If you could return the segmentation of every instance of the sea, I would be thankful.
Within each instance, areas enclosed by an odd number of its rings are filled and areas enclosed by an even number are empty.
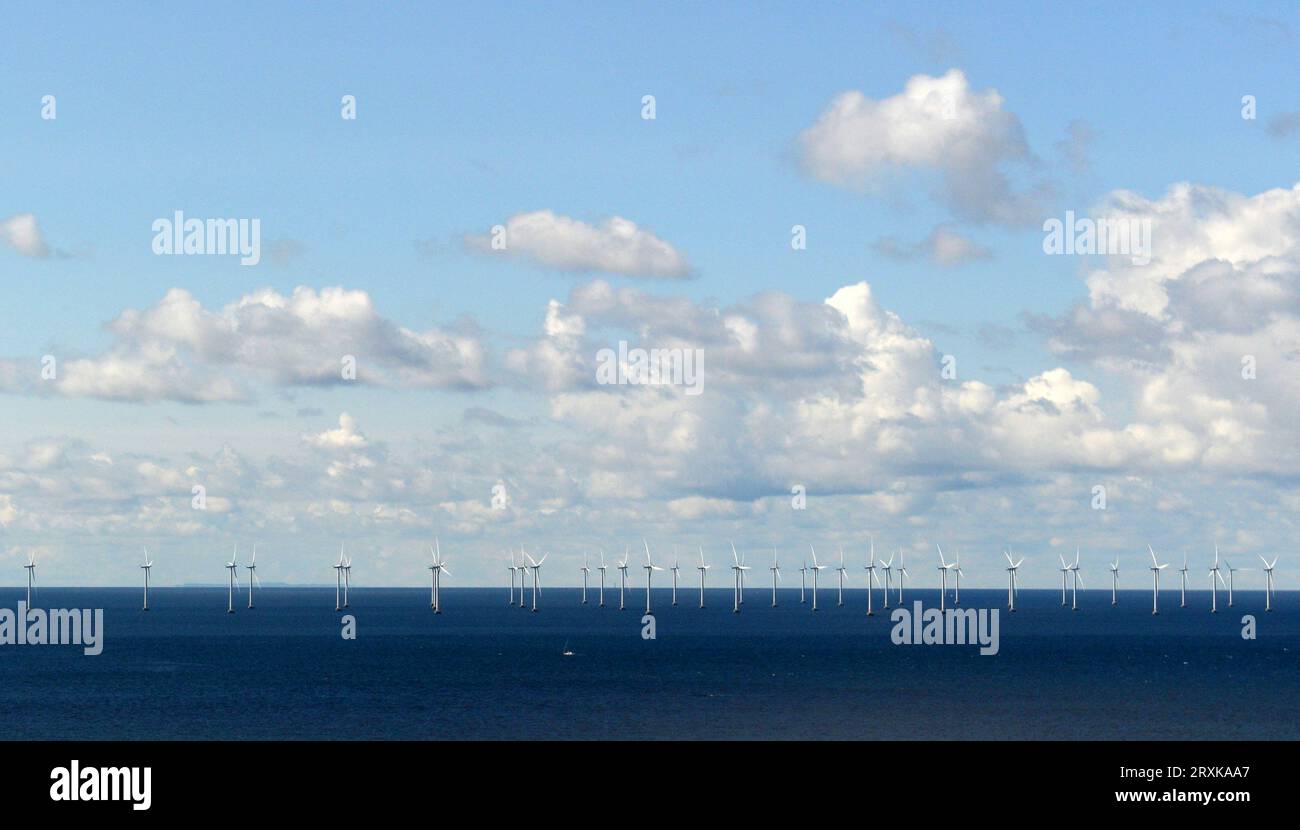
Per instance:
[[[39,588],[33,603],[40,608],[103,608],[103,651],[91,657],[75,646],[0,645],[0,736],[23,740],[214,740],[853,739],[1078,739],[1300,739],[1300,592],[1278,592],[1273,612],[1265,613],[1263,591],[1237,591],[1231,608],[1221,591],[1218,614],[1209,614],[1209,591],[1189,592],[1183,609],[1177,591],[1161,591],[1161,614],[1151,615],[1151,592],[1121,591],[1113,608],[1109,591],[1082,591],[1078,611],[1061,606],[1059,590],[1021,590],[1015,614],[1006,612],[1006,591],[962,589],[962,607],[999,610],[999,649],[989,656],[972,645],[899,645],[877,589],[869,617],[865,589],[845,590],[843,607],[833,584],[820,589],[816,613],[795,588],[783,588],[772,608],[770,588],[747,587],[741,613],[734,613],[731,587],[708,589],[702,610],[697,587],[681,587],[674,607],[670,587],[652,591],[653,627],[645,620],[645,586],[627,591],[626,610],[618,610],[618,586],[606,588],[603,608],[593,586],[583,606],[579,588],[542,588],[537,612],[507,604],[507,589],[444,588],[439,615],[430,609],[429,589],[354,587],[346,610],[335,611],[335,588],[264,588],[250,611],[243,593],[228,614],[226,588],[150,588],[150,611],[142,612],[140,589]],[[939,591],[907,588],[903,606],[938,606]],[[0,606],[16,610],[26,588],[0,588]]]

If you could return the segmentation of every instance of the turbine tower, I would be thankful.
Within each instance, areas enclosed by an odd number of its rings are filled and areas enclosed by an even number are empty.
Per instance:
[[[344,561],[342,570],[343,578],[343,607],[346,608],[350,606],[350,573],[352,565],[350,557],[347,557]]]
[[[813,565],[809,567],[813,574],[812,611],[818,610],[817,602],[818,584],[818,577],[820,570],[824,569],[828,566],[819,563],[816,556],[814,547],[810,543],[810,549],[812,553]]]
[[[643,567],[646,571],[647,578],[646,593],[646,615],[651,613],[651,580],[653,571],[662,571],[663,568],[652,563],[650,550],[648,546],[648,542],[643,537],[643,544],[645,548],[646,556],[646,563]]]
[[[516,573],[518,569],[515,563],[513,548],[509,548],[509,563],[506,567],[510,573],[510,590],[508,600],[508,606],[514,606],[514,601],[515,581]]]
[[[1151,546],[1148,546],[1153,564],[1151,570],[1153,574],[1153,615],[1158,615],[1158,605],[1159,575],[1160,571],[1168,567],[1169,563],[1161,564],[1158,561]]]
[[[1275,554],[1274,560],[1270,563],[1260,554],[1261,563],[1263,563],[1266,580],[1266,612],[1271,612],[1271,602],[1274,591],[1274,569],[1278,558]]]
[[[1183,565],[1180,570],[1181,586],[1181,592],[1180,607],[1186,607],[1186,593],[1188,566],[1187,563],[1187,554],[1184,550]]]
[[[1228,560],[1224,556],[1223,563],[1228,571],[1228,606],[1233,608],[1234,602],[1235,572],[1239,570],[1246,570],[1242,568],[1235,568],[1231,566]]]
[[[607,567],[602,547],[600,550],[600,564],[598,568],[600,575],[599,607],[604,607],[605,603],[604,598],[604,591],[605,587]]]
[[[148,599],[149,575],[153,564],[149,557],[147,547],[144,548],[144,563],[140,566],[144,573],[143,611],[148,611]]]
[[[739,613],[739,607],[743,602],[743,574],[750,568],[743,563],[743,559],[739,556],[732,541],[731,545],[734,563],[732,567],[735,577],[734,599],[733,606],[733,613]]]
[[[777,607],[777,583],[780,578],[780,571],[776,548],[773,548],[773,564],[769,569],[772,573],[772,607]]]
[[[838,606],[841,607],[844,605],[843,596],[844,583],[846,572],[842,547],[840,545],[839,552],[840,563],[837,569],[838,573]]]
[[[589,554],[584,550],[584,563],[581,569],[583,577],[581,604],[587,604],[587,591],[589,574],[590,570],[589,563]]]
[[[431,601],[434,614],[441,614],[440,599],[440,589],[441,575],[445,573],[450,574],[441,555],[439,539],[435,536],[435,546],[430,548],[431,558],[431,564],[429,568],[431,572]]]
[[[1067,603],[1067,577],[1070,571],[1069,564],[1064,560],[1063,555],[1057,554],[1061,562],[1061,566],[1060,570],[1062,577],[1061,600],[1061,606],[1064,607]]]
[[[1118,561],[1118,557],[1117,555],[1114,561],[1109,567],[1112,573],[1112,606],[1117,605],[1117,598],[1118,576],[1119,568]]]
[[[941,611],[945,610],[946,588],[946,578],[949,571],[954,565],[947,563],[942,551],[941,547],[936,542],[936,546],[940,560],[940,564],[937,568],[941,576],[941,585],[940,608]]]
[[[960,565],[960,552],[958,548],[955,551],[955,560],[953,569],[955,581],[954,606],[960,606],[960,580],[964,573]]]
[[[1217,588],[1218,584],[1223,584],[1226,589],[1227,583],[1223,578],[1220,570],[1219,561],[1220,557],[1216,543],[1215,548],[1215,557],[1213,565],[1209,572],[1212,590],[1212,613],[1217,613]]]
[[[237,583],[237,543],[232,556],[232,560],[225,565],[229,572],[228,609],[228,613],[233,614],[233,592]]]
[[[340,555],[338,563],[333,567],[336,571],[336,611],[341,610],[341,583],[344,561],[343,545],[341,542],[340,551]]]
[[[532,607],[533,613],[537,612],[537,599],[540,588],[539,583],[539,575],[540,569],[549,554],[544,554],[540,560],[534,560],[521,547],[521,551],[528,560],[533,574]]]
[[[800,603],[803,604],[806,602],[806,577],[808,569],[806,558],[802,562],[800,570],[801,578],[801,584]]]
[[[1018,560],[1013,561],[1008,550],[1004,550],[1004,555],[1008,563],[1008,567],[1006,569],[1008,573],[1008,602],[1009,612],[1015,613],[1015,600],[1017,592],[1017,581],[1018,569],[1024,561],[1024,557]]]
[[[903,591],[905,579],[911,577],[906,568],[904,562],[901,548],[898,552],[899,565],[898,566],[899,573],[898,600],[900,607],[903,605]]]
[[[679,558],[677,549],[677,545],[674,545],[674,561],[671,568],[672,576],[672,606],[675,607],[678,605],[677,596],[677,589],[679,577]]]
[[[256,575],[256,552],[257,554],[256,543],[254,546],[251,561],[246,567],[248,571],[249,580],[248,587],[249,594],[248,599],[248,609],[254,609],[254,582],[260,589],[260,581]]]
[[[892,554],[889,560],[885,561],[881,567],[885,575],[885,579],[883,595],[883,606],[886,611],[889,607],[889,593],[891,589],[891,573],[894,556]]]
[[[699,547],[700,565],[696,567],[699,572],[699,587],[700,591],[699,598],[699,608],[703,609],[705,606],[705,579],[706,573],[711,566],[706,563],[702,546]]]
[[[619,610],[625,610],[625,593],[627,580],[628,560],[629,552],[625,546],[625,554],[622,560],[617,567],[620,572],[620,601]]]
[[[1072,588],[1071,611],[1077,611],[1077,602],[1078,588],[1083,587],[1083,581],[1079,572],[1080,551],[1076,546],[1076,558],[1069,568],[1072,579]]]
[[[34,573],[36,566],[36,559],[35,552],[29,552],[29,562],[24,567],[27,572],[28,585],[27,590],[27,602],[29,609],[31,606],[33,589],[35,582]]]
[[[876,585],[880,584],[876,571],[877,567],[875,563],[874,550],[874,538],[872,537],[870,544],[870,556],[868,564],[863,567],[868,573],[867,587],[868,603],[867,616],[874,616],[872,604],[873,600],[873,580]]]

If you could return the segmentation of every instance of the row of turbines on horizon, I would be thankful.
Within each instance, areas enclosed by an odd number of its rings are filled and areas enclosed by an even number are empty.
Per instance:
[[[897,605],[904,604],[904,581],[911,578],[899,549],[877,565],[873,539],[865,569],[867,573],[867,615],[874,615],[874,587],[882,588],[883,608],[888,610],[894,577],[897,572]],[[549,553],[536,559],[521,547],[517,561],[513,548],[509,553],[510,588],[508,604],[516,605],[515,585],[518,580],[518,607],[525,608],[525,589],[531,572],[531,611],[537,612],[541,570]],[[1221,557],[1216,544],[1213,565],[1208,571],[1211,588],[1211,613],[1217,613],[1217,590],[1221,586],[1227,590],[1228,608],[1234,605],[1235,573],[1251,569],[1233,567],[1225,557]],[[1061,605],[1078,610],[1078,590],[1085,587],[1080,572],[1080,550],[1071,563],[1061,556]],[[940,611],[946,608],[949,573],[953,576],[953,603],[960,605],[960,577],[964,576],[958,550],[950,563],[937,544],[940,581]],[[645,563],[639,567],[645,571],[646,613],[650,613],[652,573],[669,569],[672,574],[672,605],[677,607],[680,561],[674,552],[674,564],[668,569],[654,563],[648,543],[644,539]],[[808,573],[812,573],[811,610],[818,610],[819,573],[830,566],[819,561],[814,546],[810,544],[811,566],[805,559],[801,567],[800,604],[808,603]],[[430,548],[430,603],[434,614],[441,614],[440,587],[442,574],[450,574],[437,541]],[[333,567],[336,577],[336,611],[349,607],[351,560],[340,546],[339,560]],[[744,601],[745,575],[752,569],[732,542],[733,613],[739,613]],[[1015,612],[1019,570],[1026,558],[1014,559],[1009,549],[1002,551],[1007,562],[1007,603],[1009,611]],[[235,613],[234,598],[238,583],[238,546],[225,566],[228,571],[228,613]],[[618,610],[626,610],[630,546],[615,567],[620,573]],[[1160,563],[1153,549],[1148,545],[1153,579],[1153,615],[1159,613],[1159,576],[1171,563]],[[1260,556],[1265,576],[1265,611],[1272,611],[1274,591],[1274,570],[1278,557],[1271,562]],[[256,544],[250,560],[244,567],[248,573],[248,609],[254,608],[254,587],[261,587],[256,571]],[[771,606],[777,607],[777,584],[783,581],[777,552],[774,548],[771,571]],[[704,609],[706,574],[711,568],[699,546],[699,607]],[[143,564],[144,590],[142,610],[148,611],[149,583],[153,561],[145,547]],[[838,568],[838,606],[844,606],[844,587],[848,570],[841,547]],[[607,565],[603,549],[600,553],[598,605],[604,608]],[[27,564],[27,602],[30,607],[35,586],[36,556],[32,553]],[[1180,573],[1180,607],[1187,607],[1188,564],[1185,553]],[[1107,565],[1112,575],[1112,606],[1118,605],[1119,557]],[[583,554],[581,604],[588,604],[589,555]],[[876,571],[884,572],[883,584]]]

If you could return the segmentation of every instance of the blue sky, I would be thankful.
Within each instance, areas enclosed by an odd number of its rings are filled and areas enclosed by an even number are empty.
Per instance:
[[[1300,144],[1277,120],[1300,109],[1296,13],[1285,4],[1184,4],[1176,17],[1120,3],[1046,9],[1026,4],[677,4],[476,4],[205,7],[195,4],[10,8],[0,37],[1,217],[33,215],[50,253],[34,257],[0,243],[0,274],[8,300],[0,327],[0,359],[31,369],[43,354],[91,359],[115,348],[106,324],[126,309],[148,309],[177,287],[214,312],[264,287],[286,296],[299,286],[364,292],[383,321],[414,331],[472,331],[492,354],[482,387],[469,392],[438,382],[344,386],[250,380],[250,399],[193,404],[162,396],[32,392],[17,381],[0,399],[8,428],[0,449],[11,513],[0,540],[14,561],[39,548],[56,576],[114,583],[120,551],[150,542],[186,562],[176,581],[208,577],[203,555],[237,537],[283,550],[281,579],[314,581],[314,547],[345,533],[374,549],[376,581],[417,581],[420,540],[439,532],[466,561],[465,582],[495,581],[503,546],[531,543],[577,558],[610,528],[608,550],[650,534],[658,546],[739,537],[799,550],[810,537],[859,547],[868,530],[919,550],[952,537],[988,558],[990,585],[1001,545],[1022,542],[1040,559],[1082,543],[1107,557],[1151,535],[1201,556],[1212,536],[1236,543],[1243,556],[1270,551],[1289,518],[1290,476],[1266,463],[1222,460],[1223,419],[1180,425],[1194,450],[1137,443],[1114,456],[1025,463],[1018,449],[969,450],[977,459],[909,458],[858,479],[846,469],[773,470],[713,475],[772,444],[750,434],[728,453],[683,454],[678,469],[647,471],[657,484],[620,501],[584,486],[603,475],[583,463],[634,437],[613,431],[574,451],[587,427],[565,415],[564,390],[509,375],[505,353],[537,344],[551,299],[576,307],[569,293],[595,281],[648,294],[643,307],[685,300],[697,309],[735,309],[770,291],[793,309],[817,309],[842,287],[867,281],[872,301],[961,367],[960,381],[979,381],[1007,401],[1031,378],[1058,367],[1100,391],[1106,446],[1176,429],[1134,384],[1132,354],[1127,369],[1051,343],[1043,319],[1062,321],[1090,297],[1084,276],[1097,263],[1042,255],[1042,218],[1094,211],[1120,190],[1158,201],[1179,181],[1246,197],[1294,185]],[[944,161],[873,169],[863,181],[836,183],[810,174],[803,136],[841,92],[887,101],[918,76],[937,78],[956,68],[973,96],[996,91],[1025,149],[992,159],[1020,194],[1044,186],[1033,221],[1006,222],[964,215],[936,193]],[[689,260],[692,279],[656,279],[487,254],[464,241],[511,217],[542,210],[588,224],[623,216]],[[336,425],[343,411],[353,416],[378,469],[405,461],[387,480],[429,474],[443,482],[407,501],[357,482],[346,514],[293,524],[264,485],[282,458]],[[148,487],[133,479],[120,499],[76,491],[78,461],[99,452],[173,471],[207,467],[225,445],[254,467],[220,521],[145,520]],[[247,268],[231,257],[154,257],[149,225],[179,208],[196,217],[259,217],[264,241],[288,243],[295,254]],[[1092,482],[1138,478],[1150,501],[1110,507],[1107,524],[1060,518],[1058,476],[1073,477],[1086,507]],[[448,485],[438,462],[491,483],[529,457],[509,520],[468,520],[453,504],[485,499],[482,484]],[[882,239],[913,246],[941,225],[987,253],[952,266],[883,253]],[[768,379],[748,373],[726,379],[728,406],[693,414],[704,423],[762,410]],[[802,479],[838,502],[821,511],[778,516],[774,482]],[[598,320],[592,311],[585,324],[605,340],[682,336],[635,315]],[[25,448],[45,440],[79,447],[42,488]],[[1295,450],[1273,411],[1240,419],[1258,444]],[[1258,489],[1190,524],[1179,514],[1245,479]],[[1012,504],[996,539],[981,536],[981,514],[999,503]],[[487,409],[515,420],[499,427],[479,424],[466,410]],[[881,447],[836,446],[844,468]],[[680,499],[741,501],[696,515]],[[390,508],[420,514],[411,524],[373,520]],[[300,457],[294,475],[327,469],[331,459]],[[1224,249],[1210,254],[1247,270],[1256,259]],[[357,120],[339,118],[341,95],[357,96]],[[57,120],[38,117],[44,94],[57,96]],[[825,397],[815,382],[782,408]],[[793,224],[807,227],[807,250],[790,249]],[[110,527],[53,515],[115,515]],[[1258,119],[1241,118],[1242,95],[1257,97]],[[1091,137],[1066,156],[1071,124]],[[639,117],[645,94],[656,96],[656,119]],[[1251,413],[1257,397],[1217,395]],[[559,493],[550,478],[565,478],[585,496]],[[1285,357],[1285,332],[1260,335]],[[1081,433],[1066,429],[1050,444],[1078,444]],[[188,502],[186,486],[157,497]],[[938,419],[939,437],[965,429]],[[1171,332],[1190,324],[1156,314]],[[1289,246],[1268,253],[1289,262]]]

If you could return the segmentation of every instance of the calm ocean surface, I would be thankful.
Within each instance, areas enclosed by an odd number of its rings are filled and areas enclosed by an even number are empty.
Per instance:
[[[668,588],[653,591],[658,640],[641,639],[644,588],[629,591],[629,611],[617,611],[617,589],[606,591],[607,607],[581,606],[577,589],[545,588],[537,615],[506,604],[506,589],[443,589],[443,615],[431,614],[427,589],[354,589],[350,611],[357,619],[357,640],[343,641],[331,588],[264,588],[255,608],[227,615],[225,588],[152,588],[149,613],[139,612],[139,589],[40,589],[35,599],[40,608],[105,608],[104,651],[88,657],[77,647],[0,645],[0,724],[7,739],[677,739],[681,738],[896,739],[1300,739],[1300,592],[1279,592],[1274,613],[1263,613],[1263,591],[1238,591],[1235,607],[1210,615],[1208,592],[1189,592],[1189,608],[1179,609],[1177,591],[1162,591],[1160,616],[1151,617],[1149,591],[1121,591],[1119,607],[1111,608],[1109,591],[1087,590],[1074,614],[1059,605],[1059,591],[1021,591],[1016,614],[1000,613],[1001,653],[986,657],[970,646],[895,646],[876,592],[876,617],[867,618],[865,591],[846,591],[846,607],[836,608],[834,589],[821,589],[817,614],[798,602],[798,589],[783,589],[773,610],[768,589],[747,588],[744,611],[733,616],[731,588],[710,590],[700,611],[697,590],[683,588],[674,609]],[[1006,591],[962,590],[964,607],[1002,607]],[[906,602],[938,603],[937,589],[907,589]],[[0,606],[16,609],[26,590],[0,587]],[[1255,615],[1259,639],[1242,640],[1241,617]]]

